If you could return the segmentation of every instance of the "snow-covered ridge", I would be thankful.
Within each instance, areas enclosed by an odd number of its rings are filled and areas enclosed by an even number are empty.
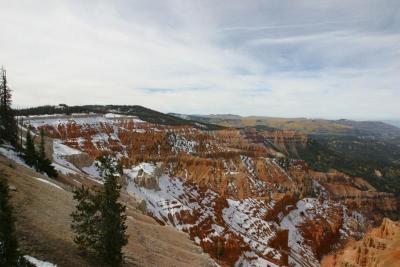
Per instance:
[[[67,175],[71,174],[75,175],[81,173],[81,171],[71,163],[66,160],[66,157],[69,156],[74,155],[78,155],[82,153],[81,151],[74,149],[65,145],[59,140],[53,140],[53,161],[52,165],[54,166],[56,170],[63,174]]]
[[[77,114],[65,115],[60,114],[50,115],[44,115],[30,116],[24,117],[24,124],[27,124],[35,128],[41,127],[47,125],[54,126],[70,124],[85,125],[98,125],[102,124],[109,123],[115,120],[120,120],[122,119],[129,120],[135,123],[144,123],[144,121],[135,116],[117,114],[111,113],[104,114],[86,113],[81,114]]]

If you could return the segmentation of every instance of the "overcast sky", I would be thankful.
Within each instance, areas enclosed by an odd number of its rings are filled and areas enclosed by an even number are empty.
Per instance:
[[[70,104],[136,104],[162,111],[194,114],[225,113],[290,117],[348,118],[355,119],[400,119],[400,0],[394,0],[293,1],[229,0],[116,0],[110,1],[0,0],[0,63],[6,67],[11,88],[14,90],[14,104],[21,107],[63,103]]]

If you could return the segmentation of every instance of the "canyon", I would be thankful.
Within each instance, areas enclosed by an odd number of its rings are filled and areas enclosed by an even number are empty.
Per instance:
[[[182,232],[221,266],[318,266],[324,256],[345,247],[354,240],[362,240],[367,229],[389,220],[384,217],[399,212],[399,202],[393,194],[379,191],[361,177],[353,177],[333,169],[326,172],[312,170],[304,160],[291,156],[308,145],[308,135],[293,130],[260,130],[253,127],[219,129],[215,130],[205,129],[203,125],[168,125],[148,122],[135,116],[111,112],[106,114],[92,113],[64,115],[25,116],[23,127],[37,133],[43,128],[49,144],[46,153],[52,156],[53,164],[60,174],[61,179],[68,180],[72,186],[79,186],[84,179],[101,185],[102,179],[95,166],[99,156],[112,156],[122,167],[121,184],[138,209],[155,219],[160,225],[169,225]],[[363,262],[369,261],[370,256],[365,256]]]

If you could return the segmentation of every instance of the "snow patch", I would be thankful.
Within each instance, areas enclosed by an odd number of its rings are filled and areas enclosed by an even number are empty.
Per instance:
[[[310,210],[318,210],[322,207],[316,208],[320,205],[317,199],[313,198],[305,198],[305,199],[298,201],[296,205],[297,208],[293,210],[286,216],[282,220],[280,224],[281,228],[289,230],[288,237],[288,244],[291,249],[291,253],[289,255],[289,265],[298,267],[305,266],[319,266],[319,263],[313,252],[311,247],[304,242],[305,241],[300,231],[299,226],[305,223],[305,215],[309,219],[313,218],[313,213],[307,212]]]
[[[130,169],[124,169],[124,174],[126,174],[129,178],[134,179],[138,174],[140,170],[144,170],[142,171],[150,175],[151,175],[154,173],[156,166],[153,164],[144,162]]]
[[[56,170],[65,175],[73,174],[74,175],[79,174],[82,172],[72,164],[65,159],[66,156],[74,155],[78,155],[82,153],[81,151],[71,148],[65,145],[59,140],[53,140],[53,161],[52,165],[54,166]]]
[[[234,266],[237,267],[256,267],[263,266],[268,267],[266,266],[273,267],[277,267],[279,266],[275,264],[268,261],[263,258],[259,257],[258,255],[253,252],[246,251],[248,252],[244,252],[236,262]]]
[[[12,147],[8,146],[1,146],[0,149],[0,154],[1,154],[7,158],[11,160],[28,168],[31,168],[24,162],[22,158],[20,158],[18,154]]]
[[[57,185],[47,180],[40,178],[36,177],[32,177],[35,178],[37,180],[52,186],[59,189],[64,190],[64,189]]]
[[[37,266],[38,267],[56,267],[58,266],[49,262],[39,260],[31,256],[25,255],[24,258],[31,263]]]

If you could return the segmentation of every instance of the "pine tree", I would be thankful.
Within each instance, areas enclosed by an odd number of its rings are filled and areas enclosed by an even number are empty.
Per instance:
[[[122,247],[127,244],[126,225],[126,218],[125,211],[126,207],[118,201],[120,194],[120,186],[115,175],[118,172],[117,165],[110,157],[106,157],[102,162],[100,169],[104,176],[105,180],[103,190],[100,210],[102,215],[101,232],[100,240],[101,244],[100,250],[100,254],[105,261],[107,263],[111,266],[121,266],[123,260]]]
[[[38,168],[38,160],[37,154],[35,148],[34,142],[32,137],[30,129],[29,128],[26,135],[26,139],[24,153],[24,157],[25,161],[29,166]]]
[[[40,142],[39,151],[38,155],[40,160],[42,160],[46,159],[45,151],[45,147],[44,132],[43,128],[41,128],[40,131]]]
[[[9,202],[10,197],[9,193],[9,189],[6,179],[0,176],[0,266],[16,266],[19,258],[18,247],[17,240],[15,234],[15,228],[14,223],[15,219],[13,215],[13,211],[12,207]]]
[[[50,177],[57,177],[58,175],[57,171],[55,170],[54,166],[51,165],[51,161],[46,157],[45,150],[45,146],[44,131],[42,128],[40,131],[40,144],[38,153],[37,157],[37,165],[38,163],[37,169],[40,171],[44,172]]]
[[[12,109],[12,97],[11,90],[8,86],[7,82],[6,71],[2,68],[0,71],[0,76],[1,74],[0,81],[0,139],[10,143],[11,145],[16,146],[18,145],[18,129],[17,122],[14,116],[14,113]]]
[[[74,241],[78,246],[78,247],[81,252],[85,252],[89,251],[96,252],[99,250],[100,230],[99,232],[100,227],[101,215],[99,211],[100,203],[100,194],[90,190],[82,186],[81,188],[74,190],[74,198],[78,203],[75,211],[71,214],[73,221],[71,227],[75,234]]]
[[[104,262],[110,266],[121,266],[123,260],[122,247],[127,244],[125,206],[121,204],[118,200],[120,196],[120,187],[116,176],[118,171],[117,164],[109,157],[105,157],[99,159],[100,164],[98,166],[100,172],[105,179],[103,188],[99,191],[90,190],[83,187],[74,191],[74,198],[78,203],[75,210],[72,214],[73,222],[71,226],[75,234],[74,241],[82,251],[94,251],[102,258]]]

